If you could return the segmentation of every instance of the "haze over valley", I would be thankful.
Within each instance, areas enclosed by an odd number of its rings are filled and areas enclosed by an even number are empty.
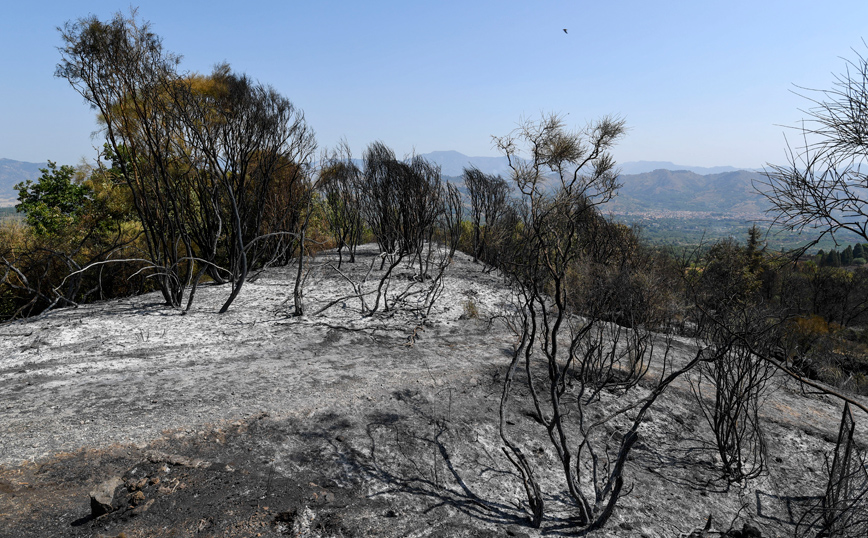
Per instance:
[[[678,235],[675,222],[688,229],[700,229],[707,232],[705,241],[733,235],[740,239],[751,224],[765,220],[769,202],[756,193],[754,185],[765,177],[759,172],[752,170],[739,170],[731,166],[701,167],[684,165],[663,161],[638,161],[618,163],[621,187],[617,195],[606,207],[605,212],[626,223],[639,223],[652,232],[654,242],[667,243],[667,235]],[[463,168],[472,166],[488,174],[510,177],[510,171],[506,157],[473,157],[451,150],[427,153],[420,156],[442,167],[441,172],[446,179],[463,186]],[[20,182],[37,179],[47,163],[30,163],[0,158],[0,207],[11,207],[17,203],[17,192],[13,187]],[[658,230],[665,221],[667,231]]]

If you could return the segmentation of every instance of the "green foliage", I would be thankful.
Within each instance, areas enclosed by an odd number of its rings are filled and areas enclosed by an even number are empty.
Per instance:
[[[19,203],[15,207],[17,211],[25,213],[27,221],[38,235],[49,235],[58,233],[61,229],[74,225],[82,215],[86,204],[92,192],[89,187],[73,180],[76,175],[76,169],[66,164],[57,169],[56,163],[48,160],[48,168],[40,169],[43,175],[35,182],[29,180],[14,187],[19,193]]]
[[[858,244],[840,251],[833,249],[820,252],[809,261],[795,261],[784,255],[771,254],[759,243],[759,234],[753,230],[748,233],[747,245],[743,246],[732,240],[719,242],[709,248],[687,274],[687,281],[693,297],[689,300],[698,308],[691,316],[691,325],[700,326],[703,320],[709,318],[726,323],[734,323],[752,316],[758,320],[754,325],[768,323],[780,327],[777,346],[784,351],[793,365],[805,375],[851,390],[862,391],[867,389],[861,381],[868,372],[868,348],[860,340],[865,332],[860,328],[868,325],[868,271],[864,258],[853,258],[848,266],[837,266],[856,252]],[[861,244],[860,252],[865,254],[865,247]]]
[[[862,243],[857,243],[852,245],[848,245],[844,250],[831,249],[827,252],[822,249],[813,257],[818,266],[827,267],[847,267],[863,265],[868,257],[868,251]]]
[[[852,246],[848,245],[846,249],[841,253],[841,262],[843,266],[847,266],[851,265],[854,258]]]
[[[460,236],[458,248],[461,251],[467,253],[472,253],[473,245],[472,241],[473,235],[473,225],[471,221],[467,220],[462,220],[460,227]]]
[[[36,314],[48,308],[131,294],[148,288],[143,276],[133,277],[141,268],[139,262],[119,262],[126,248],[139,248],[141,227],[135,219],[128,188],[120,182],[115,169],[57,166],[50,161],[39,180],[18,184],[19,204],[16,209],[25,213],[25,218],[0,222],[0,320]],[[97,262],[99,267],[87,271],[86,266]]]
[[[135,250],[140,233],[135,223],[115,223],[116,227],[112,233],[99,231],[105,221],[94,221],[87,215],[72,226],[58,229],[54,234],[38,234],[33,226],[14,221],[0,223],[0,320],[39,314],[47,308],[68,306],[90,301],[134,294],[148,289],[148,284],[142,275],[135,275],[141,268],[140,263],[116,261],[124,257],[124,247]],[[110,265],[99,265],[87,270],[88,264],[110,262]]]
[[[743,306],[754,302],[761,285],[759,277],[763,260],[761,253],[744,247],[732,240],[726,240],[713,245],[705,257],[698,288],[698,303],[705,310],[714,311],[731,309],[737,305]]]
[[[677,254],[693,251],[698,245],[710,243],[729,238],[744,238],[755,221],[745,218],[735,218],[724,215],[694,216],[690,217],[684,216],[678,217],[638,214],[615,214],[614,219],[627,224],[634,224],[641,227],[644,240],[653,245],[673,247]],[[786,230],[779,226],[773,226],[768,229],[761,227],[768,250],[791,250],[803,247],[817,238],[806,233],[799,234],[793,231]],[[824,236],[814,247],[826,250],[837,248],[834,240]],[[855,243],[860,238],[852,233],[842,232],[835,237],[840,241]]]

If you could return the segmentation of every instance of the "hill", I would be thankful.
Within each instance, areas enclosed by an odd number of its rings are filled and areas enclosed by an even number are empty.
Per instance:
[[[759,215],[768,207],[768,203],[754,191],[753,182],[762,179],[762,173],[723,166],[710,168],[696,167],[686,167],[663,161],[641,161],[624,163],[618,167],[622,170],[620,180],[623,185],[617,196],[605,209],[617,214],[632,213],[655,213],[661,215],[677,212],[711,213],[730,216]],[[435,151],[421,156],[441,166],[441,171],[448,181],[460,183],[464,167],[475,166],[485,173],[509,176],[510,171],[505,157],[469,157],[456,151]]]
[[[451,150],[449,151],[436,151],[420,155],[424,158],[439,165],[441,169],[442,174],[448,176],[461,176],[465,167],[474,166],[480,170],[488,174],[498,174],[506,176],[509,172],[508,161],[505,157],[470,157],[456,151]]]
[[[738,170],[732,167],[717,167],[709,168],[684,166],[662,161],[623,162],[620,166],[624,185],[617,200],[613,202],[611,209],[618,212],[677,211],[744,212],[761,212],[762,202],[751,191],[750,180],[761,176],[756,172]],[[435,151],[420,155],[441,166],[441,173],[452,181],[461,176],[465,167],[474,166],[488,174],[510,175],[506,157],[470,157],[456,151]],[[13,188],[17,183],[38,178],[47,163],[33,163],[0,158],[0,207],[14,206],[17,201],[17,193]]]
[[[353,298],[320,316],[290,317],[284,303],[292,294],[293,270],[274,267],[246,286],[229,313],[217,315],[226,287],[201,285],[195,308],[187,314],[164,307],[158,293],[93,304],[0,326],[0,534],[17,537],[118,535],[321,536],[517,536],[565,535],[571,532],[576,509],[569,502],[552,447],[543,428],[535,421],[529,395],[517,389],[515,408],[506,421],[511,437],[521,443],[546,494],[546,519],[541,530],[529,528],[521,480],[501,452],[497,409],[515,338],[502,321],[510,308],[510,291],[501,279],[457,252],[444,283],[443,295],[424,323],[400,310],[381,318],[360,316]],[[743,536],[793,536],[797,520],[824,495],[825,468],[837,437],[841,407],[838,402],[801,391],[790,380],[777,376],[759,413],[766,432],[769,474],[737,487],[722,482],[713,441],[688,380],[677,381],[649,412],[625,468],[624,496],[606,527],[591,537],[686,536],[712,518],[709,537],[748,523],[763,533]],[[312,307],[341,294],[353,297],[348,280],[377,276],[375,249],[367,248],[339,273],[328,268],[334,254],[317,257],[305,299]],[[697,347],[689,338],[656,335],[655,343],[674,367],[693,357]],[[103,484],[114,484],[113,512],[94,520],[88,493]],[[600,434],[617,448],[622,431],[619,419]],[[624,404],[620,396],[601,391],[602,408],[615,409]],[[857,441],[865,447],[864,416],[857,416]],[[480,320],[467,315],[466,302],[473,301]],[[663,375],[656,362],[647,376]],[[395,277],[411,282],[412,271]]]
[[[760,173],[742,170],[703,175],[687,170],[669,170],[659,169],[651,172],[620,176],[622,187],[607,209],[615,212],[632,213],[704,212],[731,216],[740,215],[759,215],[769,206],[768,202],[754,191],[753,183],[764,178]]]
[[[508,160],[504,157],[472,157],[453,150],[447,151],[436,151],[420,155],[428,160],[440,165],[442,173],[449,176],[462,176],[463,168],[471,165],[488,174],[499,174],[505,177],[509,174]],[[720,174],[739,171],[740,169],[729,166],[705,167],[676,164],[668,161],[629,161],[617,164],[622,175],[628,175],[641,174],[658,170],[689,171],[699,175]]]
[[[17,202],[18,196],[17,192],[13,187],[19,183],[28,180],[34,180],[40,177],[41,173],[39,169],[47,166],[47,163],[34,163],[18,161],[4,158],[0,158],[0,207],[14,206]]]
[[[734,172],[742,169],[729,166],[705,167],[685,165],[681,165],[666,161],[628,161],[623,163],[619,163],[618,166],[622,174],[638,174],[660,170],[684,170],[693,172],[700,175],[717,174],[728,172]]]

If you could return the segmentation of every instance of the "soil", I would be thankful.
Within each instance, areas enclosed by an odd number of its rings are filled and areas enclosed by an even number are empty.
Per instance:
[[[200,287],[192,311],[185,313],[161,305],[157,293],[56,311],[42,317],[0,325],[0,536],[148,537],[153,536],[531,536],[576,534],[575,515],[544,430],[528,416],[530,407],[518,382],[508,428],[537,470],[547,505],[542,528],[530,528],[522,481],[504,455],[498,431],[498,405],[515,338],[502,319],[511,309],[511,296],[502,279],[459,252],[447,270],[442,294],[425,320],[412,301],[389,314],[363,315],[357,298],[340,301],[320,315],[290,316],[294,268],[269,269],[247,284],[227,314],[216,314],[229,291],[225,286]],[[808,394],[783,377],[775,378],[762,410],[769,455],[769,473],[742,485],[730,485],[723,479],[710,432],[686,379],[677,383],[651,409],[625,470],[625,492],[607,526],[592,536],[685,537],[712,518],[711,532],[721,533],[748,523],[767,536],[792,536],[798,519],[823,494],[843,406],[829,397]],[[375,249],[365,246],[356,262],[335,271],[336,255],[326,252],[310,262],[304,302],[309,314],[335,298],[354,294],[350,282],[379,275]],[[122,480],[111,501],[113,511],[95,518],[89,493],[113,477]],[[416,285],[415,270],[400,265],[391,292]],[[695,349],[688,339],[679,339],[670,356],[685,362]],[[856,414],[858,440],[865,447],[864,418]],[[603,393],[600,408],[614,407],[617,395]]]

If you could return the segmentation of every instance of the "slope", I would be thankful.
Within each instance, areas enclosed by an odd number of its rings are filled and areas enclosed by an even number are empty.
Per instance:
[[[12,188],[17,184],[27,180],[36,180],[41,174],[40,169],[45,167],[48,163],[32,163],[12,160],[4,158],[0,158],[0,207],[6,207],[16,205],[18,193]]]
[[[541,531],[527,527],[521,482],[500,451],[496,412],[515,337],[501,322],[486,319],[509,311],[511,295],[501,279],[459,253],[450,267],[443,294],[426,324],[401,310],[388,317],[363,317],[350,299],[317,317],[290,318],[284,301],[292,296],[292,270],[273,268],[248,285],[228,314],[215,315],[227,290],[218,286],[204,287],[193,311],[185,315],[164,307],[154,294],[57,311],[44,317],[0,325],[0,536],[157,536],[201,534],[227,536],[535,536],[568,532],[572,515],[551,449],[526,400],[509,421],[510,434],[526,448],[546,494],[548,516]],[[791,536],[799,510],[823,490],[823,463],[836,435],[840,405],[805,393],[780,378],[763,409],[772,466],[770,474],[739,489],[721,482],[707,429],[686,381],[660,400],[642,429],[625,474],[628,489],[608,526],[592,536],[677,536],[701,527],[712,513],[714,531],[750,522],[766,536]],[[306,299],[311,308],[350,290],[346,279],[329,268],[330,254],[313,260]],[[127,485],[114,494],[115,511],[94,520],[87,492],[114,476]],[[365,248],[358,262],[341,268],[348,278],[361,278],[375,259],[375,249]],[[676,339],[670,353],[677,361],[687,360],[694,350],[689,339]],[[472,301],[481,319],[467,316]],[[395,279],[413,279],[404,269]],[[614,395],[600,395],[614,406]]]
[[[701,175],[688,171],[674,171],[661,169],[646,173],[620,176],[620,181],[623,185],[616,198],[611,204],[611,210],[621,212],[657,212],[688,211],[724,214],[747,213],[761,214],[768,206],[768,202],[755,192],[753,183],[763,178],[759,173],[746,171],[734,171],[715,174]]]

